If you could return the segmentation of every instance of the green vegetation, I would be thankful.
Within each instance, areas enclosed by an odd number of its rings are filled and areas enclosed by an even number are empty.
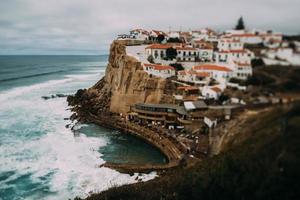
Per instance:
[[[246,84],[263,88],[265,90],[276,92],[300,92],[300,69],[299,67],[295,67],[285,66],[286,67],[278,66],[259,66],[255,68],[254,67],[254,71],[253,76],[248,79]]]
[[[247,85],[247,84],[246,80],[244,80],[232,77],[233,78],[230,78],[229,82],[234,83],[236,83],[242,86]]]
[[[169,43],[183,43],[183,41],[181,41],[178,37],[176,38],[170,38],[166,41]]]
[[[245,28],[243,17],[240,17],[235,28],[235,30],[244,30]]]
[[[161,34],[157,36],[157,40],[160,44],[161,43],[165,40],[165,36]]]
[[[251,64],[253,68],[260,66],[263,66],[264,64],[264,63],[263,59],[259,58],[256,58],[251,60]]]
[[[299,199],[300,195],[300,187],[298,182],[300,177],[300,136],[299,132],[300,126],[300,108],[299,105],[288,111],[282,107],[274,110],[260,114],[260,117],[255,116],[244,123],[245,128],[243,132],[238,134],[231,143],[228,144],[224,153],[190,167],[178,169],[166,175],[148,182],[122,186],[113,188],[100,194],[91,195],[87,200],[132,199],[141,199],[188,200],[201,199],[210,200],[220,199],[243,200],[263,199],[282,200]]]
[[[283,38],[284,40],[291,41],[300,41],[300,35],[284,35]]]
[[[170,66],[174,67],[176,71],[184,70],[184,66],[183,68],[182,64],[178,63],[174,63],[170,64]]]
[[[172,60],[176,58],[177,54],[177,52],[175,48],[169,47],[171,48],[166,49],[166,59],[168,60]]]
[[[151,55],[149,55],[147,59],[150,63],[154,63],[154,57]]]

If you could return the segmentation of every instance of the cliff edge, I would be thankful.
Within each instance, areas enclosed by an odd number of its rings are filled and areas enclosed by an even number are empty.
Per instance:
[[[67,98],[71,106],[77,106],[81,111],[84,110],[98,116],[110,113],[126,113],[130,111],[130,107],[137,103],[145,102],[146,103],[172,103],[172,98],[170,98],[172,94],[172,87],[174,87],[170,79],[163,79],[158,77],[154,77],[146,73],[143,69],[141,62],[137,60],[137,59],[126,54],[126,41],[114,41],[111,45],[110,50],[109,61],[106,69],[105,76],[92,87],[88,89],[78,90],[75,96]]]

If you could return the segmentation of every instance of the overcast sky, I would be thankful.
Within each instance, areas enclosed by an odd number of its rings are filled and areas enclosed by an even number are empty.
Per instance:
[[[300,6],[300,0],[146,0],[35,0],[0,0],[0,54],[104,54],[108,52],[109,44],[118,34],[126,32],[130,29],[138,27],[169,30],[169,26],[173,30],[181,28],[185,30],[200,28],[210,27],[221,30],[233,28],[238,18],[242,15],[248,28],[258,28],[271,29],[290,34],[296,34],[300,33],[300,28],[299,24],[300,18],[299,10]]]

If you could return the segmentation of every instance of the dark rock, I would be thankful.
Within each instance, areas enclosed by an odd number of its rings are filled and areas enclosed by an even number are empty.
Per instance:
[[[62,98],[63,97],[67,97],[69,95],[61,94],[56,94],[56,97]]]
[[[43,98],[45,100],[47,100],[51,98],[52,97],[45,96],[40,97]]]

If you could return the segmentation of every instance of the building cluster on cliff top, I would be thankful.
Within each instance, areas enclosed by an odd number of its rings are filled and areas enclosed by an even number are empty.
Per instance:
[[[118,40],[129,40],[138,45],[130,46],[126,48],[128,54],[135,57],[142,62],[146,72],[152,75],[164,78],[172,77],[176,76],[178,82],[182,82],[183,85],[191,85],[199,87],[203,98],[212,98],[217,99],[225,88],[232,87],[242,90],[246,90],[246,87],[238,84],[236,80],[246,80],[253,75],[252,60],[259,58],[267,65],[277,64],[284,65],[300,65],[299,43],[295,43],[296,51],[292,49],[288,43],[284,41],[282,33],[275,33],[271,31],[253,30],[254,31],[240,30],[229,30],[222,33],[218,33],[210,28],[203,29],[185,32],[179,31],[171,31],[167,32],[155,30],[134,29],[127,34],[118,35]],[[262,50],[257,53],[252,52],[247,46],[260,46]],[[218,91],[211,89],[218,88]]]
[[[199,132],[203,133],[212,128],[224,120],[230,120],[233,113],[237,111],[242,106],[248,104],[247,99],[234,97],[229,92],[235,91],[243,93],[247,93],[247,82],[253,74],[253,65],[256,62],[262,62],[266,65],[300,65],[300,46],[299,42],[293,41],[285,41],[282,34],[269,31],[256,30],[250,31],[244,29],[240,30],[229,30],[222,33],[219,33],[211,29],[206,28],[198,30],[184,32],[180,31],[171,31],[167,32],[155,30],[134,29],[127,34],[118,35],[118,40],[125,40],[126,48],[126,54],[137,59],[141,64],[144,70],[151,77],[158,77],[163,79],[167,79],[174,83],[176,89],[172,89],[172,104],[155,104],[139,102],[131,106],[130,112],[125,115],[127,119],[147,126],[160,127],[183,130],[175,133],[181,137],[183,133],[190,129],[194,132]],[[263,97],[252,103],[267,103],[276,104],[283,101],[276,97],[268,98]],[[197,138],[192,140],[196,146],[204,146],[198,145],[198,141],[207,141],[207,137],[200,134],[196,137],[204,137],[204,140]]]

